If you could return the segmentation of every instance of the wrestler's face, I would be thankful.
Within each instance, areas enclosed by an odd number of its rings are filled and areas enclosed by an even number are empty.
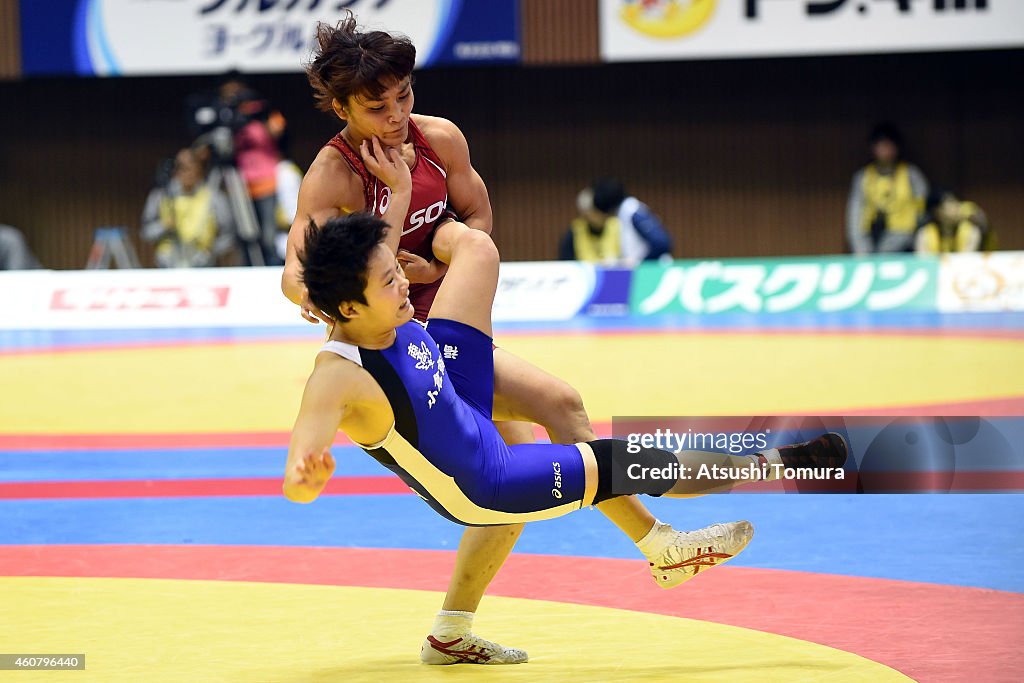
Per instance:
[[[414,310],[409,300],[409,282],[396,258],[382,242],[374,250],[368,265],[366,288],[364,294],[367,304],[355,304],[361,318],[373,328],[393,328],[412,320]]]
[[[334,108],[337,115],[347,122],[349,135],[354,143],[377,136],[385,147],[398,147],[407,140],[409,121],[414,101],[411,75],[399,81],[392,81],[378,99],[372,99],[366,95],[351,95],[343,106],[335,99]]]

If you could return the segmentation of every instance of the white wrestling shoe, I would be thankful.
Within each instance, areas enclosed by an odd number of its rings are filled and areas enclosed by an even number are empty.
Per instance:
[[[717,566],[733,558],[743,550],[753,537],[753,527],[746,521],[728,523],[718,523],[692,532],[674,531],[676,538],[658,557],[649,563],[652,577],[659,586],[666,589],[674,588],[694,577],[703,570]]]
[[[525,663],[529,660],[526,651],[505,647],[479,637],[471,633],[460,637],[438,638],[429,634],[421,647],[420,659],[422,663],[432,665],[442,665],[466,663],[492,665]]]

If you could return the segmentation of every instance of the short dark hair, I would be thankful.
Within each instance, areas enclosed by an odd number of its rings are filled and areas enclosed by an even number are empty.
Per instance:
[[[312,59],[306,66],[307,77],[313,89],[318,108],[327,112],[333,112],[333,100],[337,99],[342,105],[346,105],[350,96],[363,94],[371,99],[378,99],[389,86],[389,80],[400,81],[411,74],[415,64],[416,50],[411,40],[403,36],[395,36],[383,31],[360,32],[353,14],[349,11],[347,17],[333,26],[322,22],[317,24],[316,45]]]
[[[316,307],[343,323],[349,321],[340,313],[339,304],[343,302],[366,303],[365,293],[369,260],[373,250],[384,238],[389,224],[371,213],[360,212],[333,218],[319,226],[311,219],[305,231],[303,252],[298,256],[303,269],[301,279],[308,291],[310,300]]]
[[[941,186],[933,186],[926,199],[925,207],[925,211],[928,216],[934,217],[936,209],[948,198],[955,198],[955,194],[948,189]]]
[[[902,148],[902,135],[898,127],[889,122],[882,122],[877,124],[873,127],[869,136],[869,144],[874,144],[883,140],[887,140],[894,144],[898,148]]]
[[[605,177],[595,180],[592,185],[593,197],[593,207],[604,214],[614,213],[626,198],[626,192],[623,183],[615,178]]]

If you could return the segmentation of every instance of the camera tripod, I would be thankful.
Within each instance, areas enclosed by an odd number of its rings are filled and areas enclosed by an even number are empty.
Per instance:
[[[215,164],[211,170],[208,179],[209,186],[214,188],[223,187],[228,200],[229,209],[240,239],[253,266],[261,266],[265,263],[260,245],[261,233],[252,202],[248,194],[245,184],[236,167],[228,164]]]
[[[252,200],[237,167],[231,162],[232,142],[232,133],[228,127],[218,127],[206,135],[213,150],[213,163],[207,179],[208,186],[215,189],[223,187],[228,203],[230,213],[239,237],[248,256],[250,265],[255,266],[265,265],[261,244],[261,229]]]

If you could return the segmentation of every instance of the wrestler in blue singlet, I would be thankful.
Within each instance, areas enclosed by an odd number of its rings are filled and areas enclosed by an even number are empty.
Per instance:
[[[463,525],[505,524],[554,518],[580,508],[585,494],[584,460],[578,446],[543,444],[506,445],[491,421],[494,384],[492,340],[485,333],[465,324],[445,319],[430,319],[426,329],[414,320],[396,328],[396,342],[384,350],[369,350],[338,341],[328,341],[323,348],[358,364],[371,374],[387,396],[396,421],[385,441],[360,447],[399,477],[442,515]]]

